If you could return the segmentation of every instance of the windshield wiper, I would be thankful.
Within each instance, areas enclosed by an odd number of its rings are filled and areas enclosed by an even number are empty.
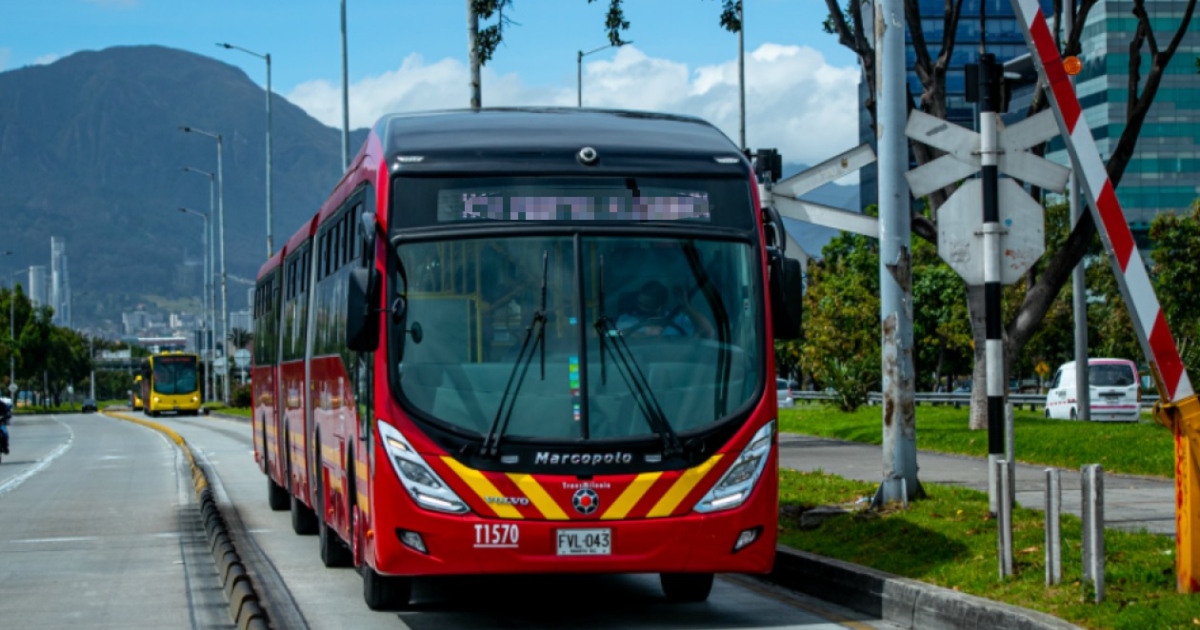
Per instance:
[[[593,325],[599,335],[602,357],[607,343],[613,343],[612,353],[619,372],[632,394],[644,418],[652,431],[659,436],[662,442],[664,457],[670,457],[683,451],[683,446],[652,391],[648,382],[626,342],[609,317],[602,313]],[[602,376],[604,363],[602,358]]]
[[[702,293],[713,315],[713,326],[716,336],[718,354],[714,380],[714,408],[718,417],[722,417],[727,413],[729,389],[732,372],[732,355],[729,346],[732,336],[729,315],[712,280],[702,263],[701,257],[694,241],[684,242],[683,251],[698,288]]]
[[[548,252],[543,250],[540,309],[534,313],[500,400],[494,417],[482,446],[482,455],[487,456],[498,456],[500,443],[510,421],[516,398],[522,386],[535,351],[541,348],[541,379],[545,380],[545,345],[544,341],[547,318],[546,303],[548,260]]]

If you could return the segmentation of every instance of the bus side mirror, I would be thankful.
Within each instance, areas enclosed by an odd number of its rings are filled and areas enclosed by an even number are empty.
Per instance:
[[[373,352],[377,349],[379,341],[378,311],[377,306],[379,291],[379,273],[373,268],[355,268],[349,273],[346,309],[346,345],[350,350],[358,352]]]
[[[779,340],[792,340],[800,338],[802,329],[803,293],[802,267],[799,260],[788,258],[773,250],[770,254],[770,292],[774,337]]]

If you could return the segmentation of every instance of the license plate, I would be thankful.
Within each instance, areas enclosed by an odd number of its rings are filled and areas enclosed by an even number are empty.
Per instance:
[[[557,530],[557,556],[602,555],[611,555],[611,529],[605,528],[601,529],[565,529]]]

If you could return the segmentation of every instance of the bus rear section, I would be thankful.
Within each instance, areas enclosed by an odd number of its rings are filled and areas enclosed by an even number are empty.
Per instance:
[[[332,454],[345,463],[343,492],[353,504],[347,522],[332,524],[363,566],[364,595],[374,609],[406,604],[413,576],[485,573],[660,573],[667,597],[690,602],[705,599],[717,572],[766,573],[773,564],[778,504],[776,412],[769,291],[799,290],[796,265],[781,263],[779,247],[764,231],[748,163],[726,137],[695,119],[554,110],[389,118],[376,127],[385,149],[380,169],[391,171],[381,216],[364,217],[363,267],[348,275],[344,335],[372,379],[374,399],[357,424],[362,447]],[[472,142],[509,148],[522,159],[484,161]]]

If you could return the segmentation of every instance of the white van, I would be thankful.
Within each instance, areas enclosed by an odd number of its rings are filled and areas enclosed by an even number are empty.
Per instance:
[[[1088,371],[1090,395],[1090,421],[1124,421],[1135,422],[1140,419],[1139,382],[1136,365],[1130,360],[1107,358],[1088,359]],[[1076,392],[1076,364],[1072,361],[1059,367],[1049,387],[1044,413],[1047,418],[1076,420],[1078,416]]]

